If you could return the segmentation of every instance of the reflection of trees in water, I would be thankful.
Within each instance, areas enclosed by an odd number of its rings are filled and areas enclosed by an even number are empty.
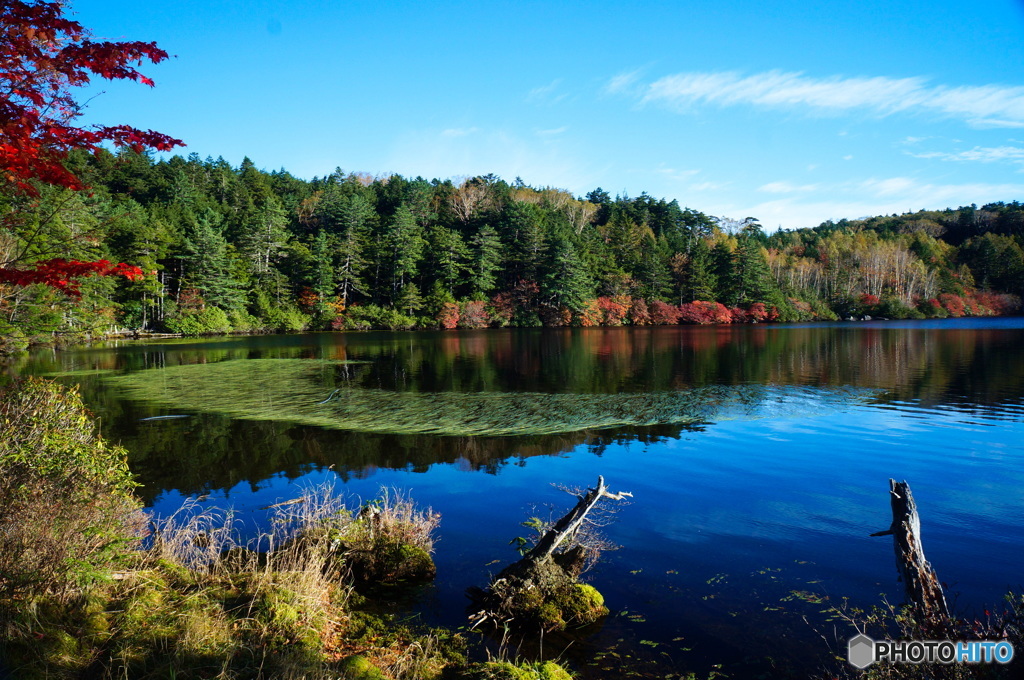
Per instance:
[[[504,437],[371,434],[326,431],[289,422],[240,421],[217,415],[202,415],[179,421],[139,423],[138,419],[167,412],[161,406],[122,398],[105,383],[108,376],[146,371],[151,385],[164,368],[192,366],[214,369],[223,362],[243,364],[240,359],[309,359],[325,368],[298,380],[301,402],[323,399],[334,388],[379,391],[383,397],[519,392],[580,397],[579,403],[619,394],[628,411],[635,408],[630,399],[702,386],[793,385],[813,387],[850,386],[885,390],[879,401],[911,401],[974,410],[1020,403],[1024,372],[1024,331],[1011,329],[896,328],[848,325],[824,327],[744,326],[482,331],[438,333],[319,334],[141,345],[70,352],[37,352],[7,364],[8,373],[65,374],[61,380],[81,383],[84,399],[100,417],[104,435],[123,442],[133,453],[133,464],[153,491],[171,487],[194,491],[230,487],[243,480],[255,483],[274,474],[300,475],[312,466],[333,466],[343,475],[368,475],[378,467],[423,470],[438,462],[494,472],[525,457],[556,453],[587,444],[596,452],[613,440],[677,436],[686,425],[620,427],[597,431],[582,417],[578,432]],[[264,384],[244,382],[247,392],[258,395],[274,388],[274,379]],[[694,413],[694,421],[711,419],[712,414]],[[756,402],[762,394],[751,389],[748,400]],[[266,405],[271,410],[281,407],[271,399]]]
[[[514,465],[529,458],[569,452],[585,445],[598,456],[611,444],[628,440],[651,443],[677,437],[694,427],[668,426],[524,437],[443,437],[420,435],[387,435],[339,432],[274,422],[240,421],[205,413],[186,419],[151,422],[127,421],[107,436],[118,439],[132,452],[130,464],[144,486],[139,491],[148,503],[165,490],[176,489],[187,495],[229,489],[245,481],[255,489],[261,481],[280,474],[292,480],[315,469],[333,469],[343,480],[369,478],[379,468],[426,472],[432,465],[451,464],[465,469],[496,474],[505,466]]]
[[[712,384],[770,383],[775,384],[846,385],[884,389],[897,399],[920,399],[929,404],[970,402],[995,404],[1015,395],[1024,373],[1024,331],[1011,329],[897,328],[853,324],[838,326],[747,326],[502,330],[425,333],[327,334],[241,338],[230,341],[140,345],[66,353],[39,352],[13,365],[14,372],[133,371],[189,364],[211,364],[232,359],[293,358],[370,362],[338,378],[364,387],[403,391],[615,393],[657,391]]]

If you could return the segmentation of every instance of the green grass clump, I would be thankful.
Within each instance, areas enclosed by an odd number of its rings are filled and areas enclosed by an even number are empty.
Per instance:
[[[429,508],[424,511],[418,510],[412,502],[397,492],[385,492],[380,499],[363,507],[358,516],[345,530],[341,537],[341,548],[345,564],[357,583],[388,584],[423,581],[434,577],[436,569],[430,553],[433,548],[433,534],[440,520],[440,515]]]

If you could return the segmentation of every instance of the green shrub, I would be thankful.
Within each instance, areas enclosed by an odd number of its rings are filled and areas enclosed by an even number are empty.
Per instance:
[[[346,312],[344,322],[344,329],[351,330],[381,329],[396,330],[407,330],[416,326],[417,322],[416,318],[404,314],[393,308],[386,308],[370,304],[371,305],[352,306]]]
[[[73,594],[86,585],[104,577],[132,554],[144,522],[139,503],[132,493],[134,486],[127,464],[127,452],[119,446],[110,446],[94,433],[94,427],[76,389],[32,378],[14,383],[0,391],[0,595],[51,594],[61,597]]]
[[[880,302],[876,305],[874,313],[878,316],[890,319],[921,319],[925,318],[925,314],[915,308],[909,307],[897,298],[889,296],[883,296]]]
[[[232,331],[232,326],[225,312],[218,307],[209,306],[200,311],[188,310],[180,313],[176,316],[165,321],[166,325],[171,332],[192,336],[215,334],[224,334]]]
[[[228,319],[233,331],[244,333],[256,330],[260,327],[259,320],[250,314],[245,310],[232,310],[228,312]]]

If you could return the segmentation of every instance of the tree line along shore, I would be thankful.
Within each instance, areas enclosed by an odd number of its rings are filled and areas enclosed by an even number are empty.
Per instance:
[[[71,152],[66,165],[91,188],[90,194],[46,184],[32,200],[10,196],[9,244],[24,263],[59,256],[84,261],[103,259],[140,266],[145,276],[82,278],[78,296],[69,296],[53,285],[0,285],[0,336],[7,351],[38,341],[120,332],[185,334],[325,330],[654,325],[885,318],[934,318],[1017,313],[1024,288],[1024,209],[1017,201],[826,223],[813,228],[768,233],[755,219],[725,220],[648,195],[612,197],[599,188],[579,198],[566,191],[507,182],[490,174],[457,181],[336,172],[306,182],[284,171],[265,172],[246,159],[237,169],[221,159],[176,156],[158,161],[144,152]]]

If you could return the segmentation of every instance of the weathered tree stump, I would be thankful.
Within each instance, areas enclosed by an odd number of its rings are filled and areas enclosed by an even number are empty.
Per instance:
[[[892,535],[897,565],[908,601],[929,620],[936,622],[946,622],[950,617],[941,585],[931,564],[926,560],[921,542],[920,518],[908,484],[890,478],[890,497],[893,520],[889,530],[870,534],[876,536]]]

